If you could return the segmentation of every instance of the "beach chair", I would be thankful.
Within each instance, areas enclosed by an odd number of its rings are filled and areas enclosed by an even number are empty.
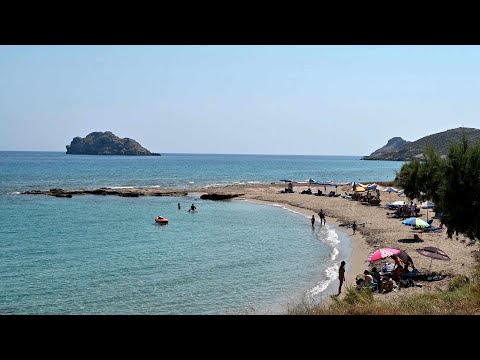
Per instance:
[[[424,231],[428,232],[438,232],[444,229],[442,228],[444,227],[431,227],[433,228],[429,228]]]

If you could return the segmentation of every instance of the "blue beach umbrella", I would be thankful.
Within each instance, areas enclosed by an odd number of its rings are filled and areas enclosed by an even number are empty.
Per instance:
[[[334,186],[336,185],[331,182],[327,181],[317,181],[313,183],[316,185],[329,186]]]
[[[309,188],[311,185],[311,184],[316,182],[317,181],[311,178],[309,178],[303,181],[310,183],[309,184]]]
[[[402,221],[402,224],[410,226],[413,226],[421,228],[426,228],[432,226],[420,218],[419,218],[412,217]]]

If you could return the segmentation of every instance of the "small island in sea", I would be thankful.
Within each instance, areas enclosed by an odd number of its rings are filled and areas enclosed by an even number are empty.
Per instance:
[[[151,152],[142,146],[135,140],[128,138],[122,138],[118,137],[109,131],[104,132],[93,132],[89,134],[84,138],[76,137],[71,141],[70,145],[66,145],[67,153],[65,154],[90,155],[125,155],[148,156],[161,156],[161,154]]]

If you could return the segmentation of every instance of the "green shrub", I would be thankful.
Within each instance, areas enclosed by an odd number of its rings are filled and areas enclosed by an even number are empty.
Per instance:
[[[450,281],[448,289],[450,290],[448,291],[454,291],[454,290],[464,286],[465,285],[469,283],[469,279],[466,276],[462,275],[457,275]]]

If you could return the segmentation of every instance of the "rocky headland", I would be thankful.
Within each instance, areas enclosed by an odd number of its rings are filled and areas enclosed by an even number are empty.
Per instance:
[[[67,154],[88,155],[125,155],[148,156],[160,156],[160,154],[151,152],[142,146],[135,140],[128,138],[120,138],[109,131],[104,132],[92,132],[84,138],[76,137],[71,141],[70,145],[66,145]]]

